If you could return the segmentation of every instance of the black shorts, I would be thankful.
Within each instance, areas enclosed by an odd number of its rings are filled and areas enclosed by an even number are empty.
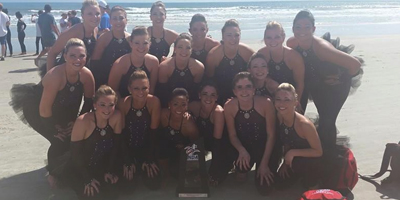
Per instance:
[[[55,38],[49,37],[44,37],[40,38],[42,39],[42,44],[45,48],[48,47],[52,47],[54,44],[56,40]]]

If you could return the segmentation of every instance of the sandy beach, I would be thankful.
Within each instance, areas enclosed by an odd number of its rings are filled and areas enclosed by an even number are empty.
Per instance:
[[[364,75],[361,86],[356,93],[349,97],[342,109],[337,122],[337,126],[340,131],[340,135],[345,135],[351,137],[350,142],[358,164],[359,173],[369,175],[374,174],[379,170],[384,149],[387,142],[398,142],[400,138],[400,117],[399,113],[400,107],[399,101],[400,97],[400,69],[399,65],[400,51],[396,44],[400,44],[400,35],[380,35],[365,37],[361,36],[341,37],[341,44],[355,44],[356,48],[352,55],[359,56],[365,60]],[[19,199],[75,199],[75,194],[69,189],[52,189],[48,186],[46,178],[45,161],[47,151],[49,144],[45,139],[28,126],[22,123],[9,105],[10,98],[9,91],[13,84],[39,82],[37,70],[33,63],[34,56],[14,56],[13,58],[7,57],[5,61],[0,63],[0,113],[0,200]],[[298,199],[302,190],[300,186],[285,191],[273,192],[270,196],[264,197],[260,196],[255,189],[253,179],[254,171],[248,177],[247,183],[243,185],[237,185],[231,176],[223,185],[216,188],[211,188],[211,199],[279,199],[288,200]],[[383,187],[379,186],[379,179],[373,184],[360,179],[353,192],[356,200],[400,199],[400,185],[392,185]],[[175,199],[175,184],[169,184],[166,188],[158,191],[151,191],[139,184],[132,195],[123,197],[120,199]],[[256,50],[265,45],[257,41],[244,41]],[[315,107],[310,102],[306,113],[316,113]]]

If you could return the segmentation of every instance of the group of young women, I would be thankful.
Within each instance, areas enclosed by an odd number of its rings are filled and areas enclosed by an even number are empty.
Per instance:
[[[227,21],[222,29],[222,41],[218,42],[206,36],[208,31],[207,22],[203,15],[197,14],[191,18],[189,33],[178,34],[164,27],[166,8],[162,2],[153,3],[150,11],[151,27],[135,27],[130,35],[125,31],[127,15],[123,7],[117,6],[112,8],[110,17],[112,30],[96,38],[100,15],[98,3],[94,0],[84,0],[82,8],[83,22],[62,33],[50,51],[47,60],[47,73],[39,84],[14,85],[11,92],[12,98],[11,104],[16,112],[51,143],[48,154],[49,183],[54,185],[60,182],[70,185],[80,198],[115,198],[119,195],[118,189],[128,193],[134,188],[134,179],[140,174],[143,183],[150,189],[157,189],[170,177],[177,177],[180,151],[199,138],[203,138],[206,150],[213,153],[209,174],[210,185],[219,185],[234,167],[237,181],[244,181],[247,173],[256,164],[256,187],[261,194],[268,194],[272,188],[283,188],[301,176],[307,187],[318,187],[323,166],[320,159],[324,151],[331,149],[336,141],[336,118],[349,92],[351,77],[359,72],[361,64],[357,59],[336,49],[328,42],[313,35],[315,28],[314,19],[310,11],[302,11],[297,14],[293,24],[294,37],[289,38],[285,47],[285,32],[278,22],[268,22],[264,35],[265,46],[256,53],[247,45],[240,43],[241,32],[238,22],[232,19]],[[310,94],[320,114],[318,131],[303,114]],[[168,57],[172,42],[174,46],[172,56]],[[56,57],[61,53],[61,59],[56,66]]]

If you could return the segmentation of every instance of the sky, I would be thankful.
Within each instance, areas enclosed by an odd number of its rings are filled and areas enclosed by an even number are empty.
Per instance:
[[[246,2],[265,1],[302,1],[300,0],[216,0],[216,2],[230,2],[234,1],[239,2]],[[64,0],[20,0],[17,2],[67,2]],[[163,2],[204,2],[204,0],[163,0]],[[132,0],[106,0],[106,2],[112,2],[110,3],[121,2],[132,2]],[[150,2],[154,2],[157,0],[141,0],[140,3],[145,2],[143,3]],[[0,2],[15,2],[15,0],[0,0]],[[69,2],[82,2],[82,0],[69,0]],[[320,0],[307,0],[310,1],[322,1]],[[332,1],[336,1],[338,0],[334,0]],[[342,1],[344,0],[340,0]]]

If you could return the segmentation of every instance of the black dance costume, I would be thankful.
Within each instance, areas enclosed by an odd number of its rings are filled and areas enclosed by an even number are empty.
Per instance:
[[[189,68],[189,62],[187,65],[183,70],[178,69],[177,65],[176,64],[176,60],[173,62],[175,63],[175,67],[172,73],[167,82],[168,83],[159,83],[158,86],[157,91],[157,95],[160,99],[161,103],[161,105],[163,108],[167,107],[169,97],[174,89],[177,88],[184,88],[188,91],[189,95],[189,99],[190,101],[195,100],[198,98],[197,91],[198,84],[194,82],[194,77],[191,72]]]
[[[103,128],[98,127],[97,123],[96,114],[94,114],[95,127],[91,135],[87,138],[79,141],[71,142],[71,161],[68,166],[67,172],[60,180],[66,181],[72,188],[80,198],[84,198],[93,199],[88,197],[84,196],[84,188],[86,184],[90,183],[93,178],[100,182],[99,190],[100,192],[95,194],[95,199],[116,199],[116,195],[111,193],[114,193],[112,185],[104,181],[104,175],[107,173],[115,174],[115,162],[120,141],[119,134],[115,134],[113,128],[109,125],[109,121],[107,119],[107,125]]]
[[[284,179],[278,175],[273,178],[277,188],[282,189],[289,187],[293,184],[301,177],[303,178],[303,182],[306,187],[315,186],[315,185],[320,177],[321,168],[320,159],[321,158],[301,157],[298,156],[293,158],[292,163],[292,170],[288,170],[289,175],[290,174],[289,178]],[[292,149],[307,149],[311,148],[307,140],[300,137],[297,133],[294,127],[295,126],[296,114],[294,116],[293,126],[289,127],[282,123],[278,126],[277,132],[279,136],[285,147],[285,154]]]
[[[179,163],[180,151],[186,146],[190,144],[190,140],[189,138],[184,136],[181,132],[183,120],[183,116],[182,118],[179,130],[177,130],[171,127],[170,124],[171,113],[170,112],[168,119],[168,124],[167,126],[162,128],[162,132],[160,140],[160,145],[159,158],[162,159],[169,159],[169,165],[173,167],[169,167],[172,176],[177,178],[178,176]]]
[[[237,136],[243,146],[250,155],[250,168],[246,170],[244,169],[241,170],[236,164],[235,168],[237,172],[244,173],[250,171],[253,165],[256,164],[256,170],[258,170],[261,161],[265,151],[267,138],[266,121],[265,117],[264,117],[255,110],[254,105],[254,99],[252,109],[246,111],[241,109],[238,100],[238,106],[239,110],[236,114],[234,119]],[[270,186],[264,183],[261,187],[259,178],[255,178],[255,183],[258,190],[262,194],[266,193],[270,190]],[[271,172],[276,172],[278,167],[278,163],[271,162],[275,159],[270,159],[269,163],[269,167]],[[235,161],[238,157],[239,153],[235,148],[234,155]],[[273,158],[272,152],[270,158]]]
[[[282,60],[278,63],[277,63],[273,60],[271,52],[270,53],[270,59],[268,62],[269,76],[274,80],[280,84],[283,83],[289,83],[293,85],[294,86],[296,86],[296,83],[295,83],[292,70],[287,66],[284,60],[285,50],[283,52],[283,56]]]
[[[151,122],[151,116],[148,109],[146,103],[141,109],[135,109],[133,106],[133,98],[131,98],[131,106],[128,112],[125,117],[125,127],[122,134],[124,145],[126,148],[122,151],[128,151],[123,153],[124,157],[124,165],[129,166],[133,164],[136,166],[137,172],[141,171],[140,172],[145,185],[151,189],[158,189],[161,185],[160,173],[152,178],[147,176],[147,171],[142,170],[142,164],[146,162],[147,163],[151,163],[156,162],[154,152],[155,154],[155,146],[154,142],[155,138],[153,138],[151,134],[155,135],[150,128]],[[132,185],[132,183],[125,183],[126,190],[133,189],[128,185]],[[120,181],[128,182],[123,179]]]
[[[272,98],[272,94],[269,91],[266,86],[266,83],[263,84],[265,85],[261,88],[256,88],[255,91],[255,95],[260,96],[271,98]]]
[[[204,65],[206,65],[206,60],[208,53],[209,52],[205,50],[206,41],[205,43],[204,41],[204,44],[203,49],[199,50],[192,50],[191,58],[193,58],[199,61]]]
[[[118,39],[112,34],[112,38],[110,42],[104,50],[103,54],[100,60],[97,60],[97,62],[93,60],[91,62],[91,69],[95,79],[95,89],[97,90],[101,85],[106,84],[108,83],[108,79],[111,69],[111,68],[116,60],[122,56],[131,52],[131,48],[128,41],[124,38]]]
[[[135,71],[140,70],[144,71],[149,79],[150,79],[150,72],[147,68],[145,64],[145,59],[143,60],[143,64],[139,67],[134,66],[130,56],[130,62],[131,64],[126,74],[124,74],[121,78],[120,82],[119,91],[121,98],[123,98],[130,95],[128,88],[129,80],[131,76]]]
[[[10,103],[14,110],[20,117],[23,122],[28,124],[36,131],[48,140],[51,144],[48,150],[48,164],[47,168],[50,173],[54,166],[55,159],[59,156],[63,154],[69,149],[71,132],[65,133],[66,138],[62,141],[54,136],[63,130],[70,127],[75,121],[78,115],[84,91],[82,82],[81,84],[79,73],[78,75],[78,81],[74,83],[69,83],[67,78],[67,82],[62,90],[58,91],[52,106],[52,116],[48,118],[51,122],[41,120],[41,118],[39,111],[39,107],[43,90],[41,82],[37,85],[33,84],[20,84],[12,86],[11,93],[12,100]]]
[[[209,118],[214,111],[210,112],[207,118],[202,118],[200,114],[201,107],[199,111],[199,116],[196,117],[196,123],[199,130],[200,136],[204,138],[204,146],[206,151],[212,151],[212,157],[211,164],[209,170],[209,174],[212,180],[218,181],[218,183],[224,180],[233,166],[232,163],[234,162],[229,162],[228,156],[228,148],[230,149],[234,148],[230,144],[229,139],[225,130],[226,130],[224,127],[224,132],[222,138],[218,139],[214,137],[214,125]]]
[[[224,105],[227,99],[233,97],[234,95],[232,89],[232,82],[235,75],[240,72],[247,71],[247,63],[240,55],[238,51],[233,59],[231,59],[226,56],[224,51],[224,56],[217,67],[215,69],[214,79],[217,85],[219,93],[219,97],[218,102],[220,105]]]
[[[151,54],[157,57],[160,63],[161,63],[163,55],[164,56],[168,56],[168,55],[170,51],[170,46],[165,39],[165,30],[163,30],[163,34],[162,38],[155,38],[153,35],[153,27],[150,27],[151,31],[151,43],[149,51],[149,54]]]
[[[303,93],[301,103],[305,103],[308,98],[308,94],[310,94],[318,111],[319,117],[319,123],[317,130],[322,144],[324,148],[330,148],[335,146],[337,137],[336,122],[337,117],[348,96],[351,85],[351,78],[342,67],[327,62],[323,62],[318,58],[313,50],[313,45],[308,50],[304,50],[299,46],[295,48],[303,57],[305,64],[305,88]],[[339,79],[340,83],[336,85],[329,85],[324,82],[324,73],[333,69],[341,71]]]

